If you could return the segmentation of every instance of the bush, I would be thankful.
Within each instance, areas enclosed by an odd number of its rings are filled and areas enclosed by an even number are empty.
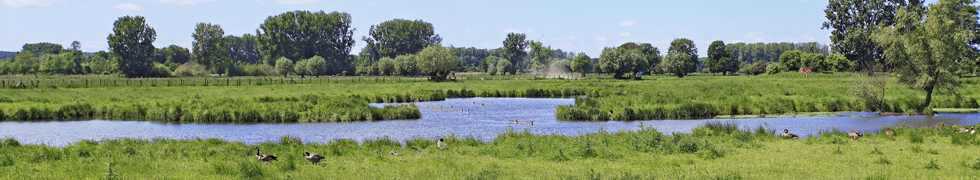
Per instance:
[[[179,66],[173,73],[174,76],[182,77],[199,76],[206,76],[211,74],[206,70],[206,66],[202,65],[192,62],[188,62]]]

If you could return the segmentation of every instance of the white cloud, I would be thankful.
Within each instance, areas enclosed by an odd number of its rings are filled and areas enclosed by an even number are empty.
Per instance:
[[[761,42],[765,41],[765,34],[762,32],[754,32],[746,34],[743,37],[751,39],[753,41],[757,42]]]
[[[621,36],[628,37],[632,37],[632,34],[629,32],[626,32],[618,34]]]
[[[44,7],[49,6],[57,1],[55,0],[3,0],[3,5],[14,8],[27,7]]]
[[[635,25],[633,24],[636,24],[632,21],[630,21],[626,20],[628,21],[624,21],[618,24],[621,26],[628,27]]]
[[[523,30],[517,29],[512,29],[508,28],[501,31],[503,33],[520,33],[529,34],[534,33],[537,31],[533,29],[526,29],[522,31]]]
[[[804,35],[803,38],[805,41],[811,41],[815,40],[815,38],[809,35]]]
[[[124,10],[143,10],[144,8],[140,6],[133,4],[120,4],[114,7],[117,9]]]
[[[566,39],[570,40],[574,40],[577,39],[573,36],[570,36]]]
[[[277,4],[296,5],[301,5],[310,4],[319,3],[322,1],[320,0],[275,0],[276,5]]]
[[[604,41],[608,40],[608,38],[604,36],[598,36],[594,37],[594,40],[600,41]]]
[[[159,3],[168,3],[182,5],[197,5],[198,3],[209,2],[215,2],[219,0],[145,0],[148,1]]]

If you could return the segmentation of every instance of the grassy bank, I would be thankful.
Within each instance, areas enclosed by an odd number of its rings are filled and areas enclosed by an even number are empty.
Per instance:
[[[405,77],[325,77],[288,80],[280,77],[254,77],[167,79],[124,79],[96,76],[62,77],[2,76],[3,81],[38,81],[40,85],[21,89],[10,88],[0,89],[0,118],[8,120],[38,120],[86,118],[191,122],[308,122],[407,119],[418,118],[420,113],[409,105],[396,106],[378,109],[367,106],[371,102],[399,102],[432,101],[461,97],[568,97],[585,94],[589,97],[577,99],[574,106],[557,107],[557,118],[563,120],[588,120],[593,121],[659,119],[709,118],[720,116],[759,116],[813,112],[865,111],[872,110],[861,100],[847,92],[852,85],[850,74],[827,74],[806,76],[795,73],[782,73],[775,75],[749,76],[686,76],[682,78],[671,76],[645,76],[641,81],[606,79],[570,79],[526,79],[522,75],[482,79],[479,75],[461,75],[453,82],[433,82]],[[976,109],[980,91],[979,78],[963,78],[960,97],[939,92],[934,96],[932,108],[961,108]],[[902,113],[920,110],[925,93],[905,88],[890,79],[884,111]],[[81,80],[101,78],[103,85],[80,85]]]
[[[433,140],[417,139],[402,143],[385,139],[367,140],[360,144],[352,140],[338,140],[325,144],[304,144],[301,139],[284,137],[280,141],[251,145],[214,139],[182,140],[152,139],[127,139],[79,142],[62,148],[39,145],[22,145],[12,139],[4,139],[0,145],[0,170],[2,179],[94,179],[98,178],[145,179],[167,178],[188,179],[228,179],[251,178],[290,179],[384,179],[394,177],[414,179],[636,179],[660,178],[673,179],[783,179],[802,178],[825,179],[956,179],[977,177],[980,173],[980,156],[973,153],[980,149],[980,139],[974,135],[952,133],[955,126],[938,125],[932,128],[906,129],[902,127],[885,127],[897,131],[897,136],[888,136],[883,133],[869,133],[858,139],[852,139],[844,133],[834,131],[802,139],[785,139],[774,136],[775,130],[760,127],[752,131],[740,131],[733,125],[714,123],[697,128],[690,134],[667,135],[649,127],[634,131],[606,132],[570,137],[555,135],[535,135],[527,132],[509,131],[501,133],[495,141],[485,142],[476,139],[445,137],[450,147],[441,151]],[[280,159],[265,166],[254,158],[256,145],[263,153],[277,155]],[[301,156],[301,152],[313,152],[327,157],[320,165],[311,165]],[[392,150],[401,152],[398,156],[386,155]],[[412,151],[412,147],[419,148],[421,152]]]

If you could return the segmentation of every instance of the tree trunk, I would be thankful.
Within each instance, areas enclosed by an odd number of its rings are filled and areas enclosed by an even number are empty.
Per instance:
[[[921,108],[927,108],[930,104],[934,87],[927,87],[926,89],[925,87],[926,94],[926,98],[924,102],[924,103]]]

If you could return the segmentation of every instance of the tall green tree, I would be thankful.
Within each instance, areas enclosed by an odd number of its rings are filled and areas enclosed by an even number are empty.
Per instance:
[[[148,77],[150,74],[150,70],[153,66],[151,57],[154,53],[156,49],[152,44],[156,38],[156,31],[146,23],[144,17],[140,16],[123,16],[114,22],[113,33],[107,37],[109,46],[111,52],[120,56],[121,60],[118,64],[119,68],[126,77]]]
[[[787,68],[792,71],[796,71],[797,70],[802,66],[803,66],[802,62],[802,58],[805,53],[801,51],[797,50],[790,50],[792,51],[787,51],[782,53],[779,57],[779,63],[783,66]]]
[[[592,64],[592,59],[588,56],[584,54],[579,54],[572,59],[571,66],[571,70],[576,72],[580,72],[582,75],[582,77],[586,77],[586,75],[591,68]]]
[[[661,61],[662,57],[658,48],[653,46],[648,43],[642,43],[628,42],[619,46],[618,48],[622,48],[635,49],[639,50],[643,55],[645,60],[646,68],[636,72],[643,71],[647,71],[648,75],[653,73],[655,68]],[[641,68],[644,66],[637,66],[636,68]]]
[[[421,73],[429,74],[432,79],[441,80],[446,80],[447,76],[458,66],[459,62],[458,57],[454,55],[455,54],[446,48],[440,45],[431,45],[420,51],[416,56],[417,66]]]
[[[306,64],[307,66],[306,71],[307,69],[307,75],[312,75],[318,78],[320,74],[321,75],[327,72],[325,59],[319,56],[315,56],[308,59]]]
[[[876,41],[872,40],[872,33],[874,29],[880,26],[890,26],[894,21],[896,10],[906,7],[921,7],[924,1],[920,0],[830,0],[825,10],[824,10],[827,21],[822,24],[821,29],[831,29],[831,46],[834,52],[844,54],[848,59],[855,60],[864,69],[868,70],[869,76],[874,71],[882,71],[885,69],[876,69],[887,63],[883,57],[883,50]]]
[[[395,62],[393,58],[387,57],[383,57],[375,63],[378,67],[379,72],[381,75],[388,76],[394,73],[395,69]]]
[[[239,63],[257,64],[262,63],[262,57],[260,52],[258,48],[259,44],[258,45],[257,37],[250,34],[245,34],[241,36],[228,35],[224,37],[232,62]]]
[[[891,60],[894,67],[894,73],[899,74],[899,83],[904,84],[912,88],[924,90],[927,95],[921,108],[927,108],[930,104],[934,90],[942,89],[955,94],[956,88],[960,86],[958,75],[953,72],[959,61],[963,61],[972,50],[968,42],[980,34],[966,27],[963,23],[974,23],[979,20],[976,14],[979,8],[975,4],[975,0],[941,0],[937,3],[928,5],[924,10],[919,7],[906,7],[898,10],[893,24],[880,26],[873,34],[874,41],[884,47],[884,55]]]
[[[698,50],[696,46],[692,40],[684,38],[680,38],[672,41],[669,49],[667,54],[674,53],[685,53],[689,59],[689,62],[683,64],[690,65],[684,74],[685,75],[690,72],[696,71],[697,66],[696,66],[699,62],[698,54]]]
[[[527,51],[529,44],[526,40],[526,35],[522,33],[508,33],[507,38],[503,42],[503,46],[501,54],[501,58],[509,60],[511,64],[511,68],[501,72],[502,73],[510,72],[512,74],[516,74],[517,67],[519,62],[523,61],[523,59],[528,55]]]
[[[364,40],[376,56],[371,57],[376,59],[370,59],[373,61],[378,60],[383,57],[394,58],[399,55],[408,54],[414,54],[431,45],[436,45],[441,44],[442,39],[439,35],[434,33],[434,28],[432,24],[421,20],[415,20],[393,19],[377,25],[372,25],[369,31],[370,37],[366,36],[361,38]]]
[[[680,78],[683,78],[689,71],[689,69],[695,65],[694,62],[690,61],[691,58],[689,54],[681,52],[677,52],[675,53],[669,53],[665,58],[661,65],[663,69],[666,73],[673,73]]]
[[[545,46],[540,42],[533,41],[529,41],[529,46],[530,44],[531,49],[529,53],[532,57],[533,66],[532,66],[535,70],[543,72],[542,76],[546,77],[549,70],[549,64],[548,59],[551,55],[552,51],[550,46]]]
[[[159,63],[164,64],[168,62],[179,64],[182,64],[190,61],[191,55],[191,51],[186,48],[175,45],[170,45],[170,46],[159,49],[155,52],[153,57],[153,61]]]
[[[602,70],[603,72],[612,73],[614,78],[623,78],[624,73],[634,75],[640,71],[645,70],[646,62],[642,52],[638,49],[632,48],[605,48],[600,56],[598,65]],[[635,75],[630,77],[636,77]]]
[[[32,74],[36,74],[41,65],[34,60],[35,54],[31,51],[21,51],[15,56],[13,64],[12,62],[12,66],[11,64],[13,73],[19,73],[23,75]]]
[[[232,65],[230,55],[224,39],[224,32],[220,25],[208,23],[198,23],[194,33],[192,35],[194,40],[192,43],[193,53],[192,55],[194,60],[200,64],[207,66],[212,73],[216,73],[220,75],[228,69]]]
[[[39,56],[43,54],[59,54],[63,50],[63,46],[59,44],[50,43],[46,42],[41,42],[43,43],[26,44],[23,46],[21,51],[27,51],[31,52],[34,56]]]
[[[396,72],[404,76],[408,76],[417,74],[418,72],[416,57],[414,54],[406,54],[404,55],[400,55],[395,57],[394,59]]]
[[[325,58],[329,67],[345,61],[349,64],[349,54],[356,41],[352,38],[355,28],[351,27],[351,17],[348,13],[338,12],[326,13],[322,11],[317,12],[301,11],[292,11],[269,17],[264,21],[256,31],[260,51],[267,64],[272,65],[282,57],[293,60],[307,59],[317,55]],[[337,68],[327,68],[331,70],[340,70]]]
[[[726,45],[723,41],[719,40],[713,42],[709,45],[708,54],[708,60],[707,65],[712,73],[716,73],[720,72],[724,75],[738,71],[739,64],[736,59],[735,59],[731,49],[726,48]]]
[[[275,67],[276,71],[284,76],[284,78],[288,77],[288,74],[293,71],[294,67],[293,66],[293,61],[285,57],[280,57],[276,62]]]

